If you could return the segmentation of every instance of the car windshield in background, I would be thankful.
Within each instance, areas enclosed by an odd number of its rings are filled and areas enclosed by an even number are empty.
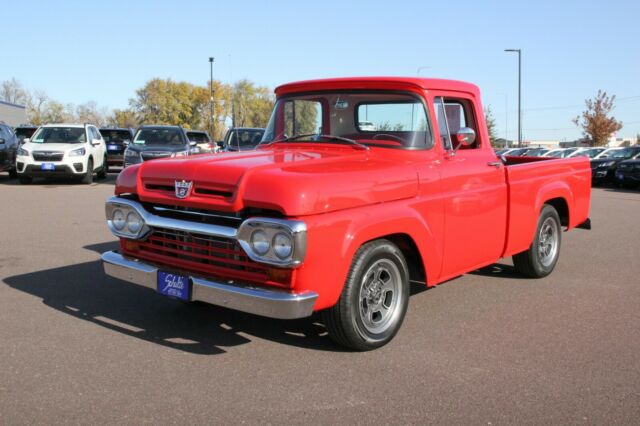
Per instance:
[[[421,100],[408,93],[386,92],[382,91],[362,92],[328,92],[294,95],[281,98],[277,101],[262,141],[264,143],[289,139],[295,141],[310,141],[326,143],[342,143],[338,140],[311,136],[297,138],[296,135],[327,135],[354,140],[362,144],[374,146],[409,148],[432,146],[431,128],[425,108]]]
[[[228,145],[234,147],[238,146],[242,147],[251,146],[255,146],[259,144],[263,138],[264,130],[254,130],[246,129],[244,130],[233,130],[229,138]]]
[[[185,143],[182,137],[182,132],[180,129],[172,128],[151,128],[147,129],[143,129],[139,130],[135,137],[134,144],[149,145],[172,145],[176,146],[185,144]]]
[[[31,138],[31,136],[35,133],[36,129],[37,128],[16,128],[15,130],[15,134],[18,139],[22,142],[25,138]]]
[[[68,143],[72,144],[79,143],[84,143],[86,140],[85,129],[76,127],[41,127],[35,134],[31,140],[34,143]]]
[[[628,159],[631,158],[639,153],[640,153],[640,150],[636,149],[628,148],[626,148],[621,150],[617,150],[608,155],[608,158],[624,159]]]
[[[102,129],[100,132],[104,139],[106,143],[115,142],[122,142],[131,140],[131,136],[130,132],[121,130],[115,130]]]
[[[198,132],[187,132],[187,136],[190,141],[195,141],[193,142],[201,143],[210,142],[210,140],[206,133]]]

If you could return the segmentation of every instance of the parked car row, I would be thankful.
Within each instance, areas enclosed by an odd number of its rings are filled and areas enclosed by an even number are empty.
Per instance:
[[[592,174],[592,185],[609,184],[631,188],[640,187],[640,144],[629,147],[615,147],[611,148],[599,147],[578,147],[549,149],[537,147],[502,149],[496,151],[496,155],[515,156],[530,156],[564,158],[568,158],[581,156],[590,158]]]
[[[184,156],[225,151],[243,151],[256,148],[262,139],[264,128],[232,128],[227,132],[223,141],[214,142],[206,131],[186,130],[179,126],[159,125],[143,125],[137,129],[112,127],[98,128],[91,124],[50,124],[41,126],[21,125],[14,130],[4,123],[0,123],[0,172],[8,171],[11,177],[18,177],[21,184],[29,184],[36,178],[69,177],[84,183],[91,183],[95,174],[100,178],[104,178],[111,167],[122,168],[145,161],[160,158]]]

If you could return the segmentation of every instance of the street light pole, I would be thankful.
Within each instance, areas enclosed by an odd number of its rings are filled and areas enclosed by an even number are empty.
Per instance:
[[[522,131],[521,122],[522,118],[521,101],[521,49],[504,49],[505,52],[518,52],[518,147],[522,147]]]
[[[211,138],[215,141],[215,131],[214,110],[214,103],[213,80],[213,69],[214,57],[209,57],[210,69],[210,112],[209,129]]]

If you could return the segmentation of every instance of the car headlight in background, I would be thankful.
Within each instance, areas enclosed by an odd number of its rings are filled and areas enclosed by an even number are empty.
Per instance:
[[[187,151],[180,151],[171,154],[171,157],[177,157],[186,156],[190,153]]]
[[[17,151],[16,155],[19,156],[28,156],[30,155],[29,151],[26,150],[22,148],[18,148]]]
[[[117,236],[132,239],[140,239],[147,235],[150,230],[146,224],[143,215],[134,206],[127,203],[126,200],[120,200],[117,202],[111,201],[107,201],[105,208],[106,217],[108,226],[112,233]]]
[[[124,153],[125,158],[128,159],[133,160],[137,160],[139,157],[140,156],[138,152],[128,149],[126,149]]]
[[[76,149],[69,152],[68,154],[70,157],[77,156],[83,156],[87,153],[86,152],[85,148],[78,148],[80,149]]]
[[[306,225],[303,221],[266,218],[251,218],[243,222],[239,228],[237,236],[239,244],[252,260],[263,263],[284,267],[294,267],[299,265],[303,262],[306,252]]]

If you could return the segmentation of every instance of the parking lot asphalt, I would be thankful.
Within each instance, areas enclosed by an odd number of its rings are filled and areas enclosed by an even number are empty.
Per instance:
[[[333,345],[317,318],[292,321],[272,320],[206,305],[188,305],[104,275],[98,254],[117,245],[105,226],[103,202],[112,193],[115,176],[89,186],[57,182],[22,186],[0,173],[0,424],[257,423],[334,423],[545,424],[637,424],[640,414],[640,232],[637,221],[640,210],[640,192],[594,188],[591,214],[594,230],[564,233],[560,260],[553,275],[541,280],[523,279],[512,271],[509,259],[427,290],[414,288],[404,325],[394,341],[379,350],[365,353],[346,352]]]

